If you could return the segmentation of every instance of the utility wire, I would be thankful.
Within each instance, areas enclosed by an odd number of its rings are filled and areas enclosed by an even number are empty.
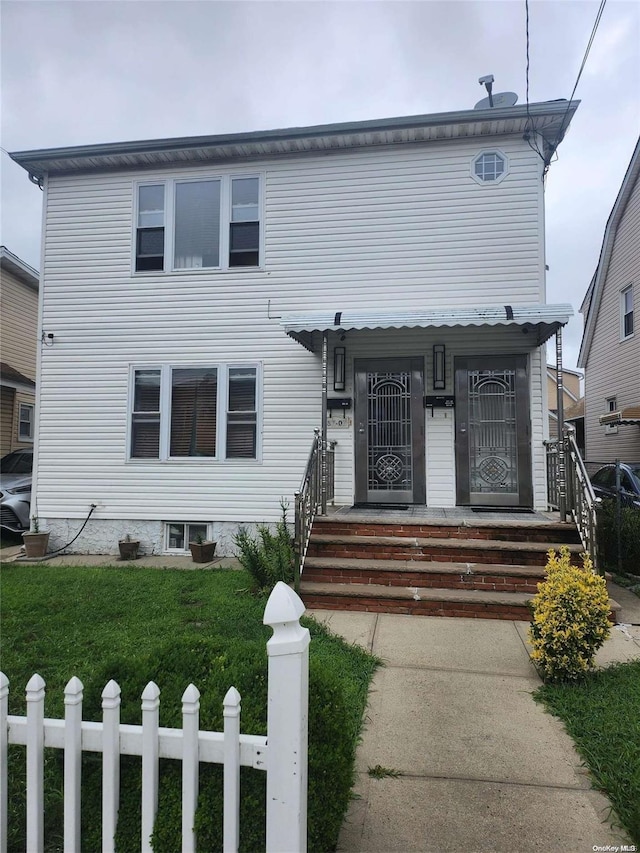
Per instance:
[[[565,123],[570,110],[573,99],[583,71],[592,45],[606,4],[606,0],[601,0],[592,30],[576,80],[564,114],[560,124],[560,128],[557,137],[558,141],[562,139],[566,127]],[[530,130],[533,129],[533,122],[529,112],[529,81],[530,59],[529,51],[530,47],[529,24],[529,0],[525,0],[526,22],[526,95],[527,123],[525,133],[525,137],[529,135]],[[537,143],[532,144],[529,137],[527,141],[529,145],[542,159],[545,164],[545,174],[551,160],[539,150]]]
[[[572,101],[583,71],[602,16],[606,4],[606,0],[601,0],[594,24],[585,52],[571,95],[568,102],[567,108],[560,127],[559,137],[561,140],[565,127],[565,122],[571,106]]]
[[[525,131],[525,138],[530,148],[544,161],[544,156],[538,147],[535,133],[531,136],[530,131],[533,127],[533,123],[529,109],[529,83],[530,61],[530,45],[529,22],[529,1],[525,0],[525,4],[526,20],[525,24],[526,32],[526,98],[527,120]],[[533,143],[531,141],[533,135]]]

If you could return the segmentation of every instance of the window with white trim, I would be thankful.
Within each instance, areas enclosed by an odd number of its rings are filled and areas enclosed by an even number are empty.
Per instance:
[[[34,437],[34,404],[20,403],[18,414],[18,437],[19,441],[33,441]]]
[[[611,397],[606,400],[607,413],[612,413],[617,411],[617,397]],[[605,434],[618,434],[618,424],[605,424]]]
[[[198,537],[202,537],[203,540],[209,540],[210,536],[209,525],[205,522],[169,522],[165,524],[165,551],[184,553],[189,551],[189,542],[198,542]]]
[[[256,175],[228,175],[184,180],[170,179],[161,182],[139,183],[136,190],[135,272],[157,272],[248,267],[259,267],[261,258],[261,178]]]
[[[258,365],[234,364],[134,367],[131,375],[129,459],[190,459],[231,460],[240,459],[257,460],[259,455],[259,429],[258,408],[260,397],[260,371]]]
[[[497,151],[485,151],[475,157],[473,161],[472,174],[476,181],[484,183],[489,182],[498,182],[507,174],[507,160],[505,155]]]
[[[631,285],[620,292],[621,299],[620,303],[621,311],[621,338],[625,339],[632,336],[634,332],[634,318],[633,295],[633,286]]]

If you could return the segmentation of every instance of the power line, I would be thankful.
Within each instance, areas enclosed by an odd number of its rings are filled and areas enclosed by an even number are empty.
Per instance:
[[[569,112],[571,104],[583,71],[602,16],[606,4],[606,0],[601,0],[594,24],[585,52],[571,95],[568,102],[567,109],[561,123],[559,134],[560,140],[565,129],[565,121]]]
[[[570,97],[568,101],[566,110],[561,121],[557,139],[561,140],[566,128],[565,123],[570,110],[573,99],[583,71],[592,45],[606,4],[606,0],[601,0],[600,4],[592,30],[576,80]],[[529,110],[529,78],[530,64],[529,7],[529,0],[525,0],[526,22],[526,94],[527,124],[525,134],[525,138],[533,125]],[[541,158],[545,164],[545,173],[550,161],[549,158],[541,153],[536,142],[535,146],[527,137],[528,144]]]

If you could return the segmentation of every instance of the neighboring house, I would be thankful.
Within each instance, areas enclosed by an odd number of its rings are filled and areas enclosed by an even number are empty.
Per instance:
[[[564,417],[567,421],[567,413],[574,410],[581,397],[580,390],[580,384],[583,374],[567,368],[562,368]],[[558,405],[557,372],[555,365],[547,364],[547,395],[549,414],[549,435],[551,439],[556,438],[558,433],[558,420],[557,413]]]
[[[1,413],[0,436],[0,456],[4,455],[15,449],[33,445],[35,422],[35,391],[39,276],[37,271],[2,246],[0,252],[0,409]]]
[[[584,330],[578,365],[585,369],[585,404],[586,458],[594,462],[609,462],[617,460],[640,462],[640,282],[640,143],[639,139],[606,226],[598,266],[587,292],[581,310],[584,316]]]
[[[543,176],[578,104],[555,102],[252,133],[19,152],[11,155],[45,190],[43,325],[54,344],[42,349],[37,478],[38,513],[52,529],[52,544],[67,541],[95,503],[95,513],[75,548],[114,552],[123,533],[139,536],[146,551],[181,552],[199,530],[219,540],[221,553],[230,553],[238,525],[278,519],[281,498],[292,504],[306,466],[315,428],[322,428],[323,388],[328,381],[328,437],[335,447],[335,500],[337,504],[520,507],[547,508],[544,437],[548,434],[544,343],[572,316],[570,305],[546,305]]]

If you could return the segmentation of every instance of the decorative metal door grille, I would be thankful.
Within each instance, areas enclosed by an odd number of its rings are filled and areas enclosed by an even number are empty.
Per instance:
[[[368,372],[367,379],[368,490],[375,492],[409,491],[413,488],[412,475],[411,385],[411,372],[380,373]]]
[[[470,489],[472,493],[514,494],[518,492],[518,462],[517,455],[515,370],[472,370],[468,374],[469,412],[469,451]]]

